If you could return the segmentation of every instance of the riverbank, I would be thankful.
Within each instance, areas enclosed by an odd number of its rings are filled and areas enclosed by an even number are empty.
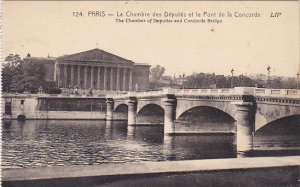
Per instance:
[[[80,186],[84,185],[95,186],[185,186],[275,186],[294,186],[298,185],[299,176],[300,156],[290,156],[286,157],[265,157],[245,158],[223,159],[177,161],[132,163],[116,164],[108,164],[85,166],[55,167],[50,167],[23,169],[4,169],[2,174],[3,186]]]

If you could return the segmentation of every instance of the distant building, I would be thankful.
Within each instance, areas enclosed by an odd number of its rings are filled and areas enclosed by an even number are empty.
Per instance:
[[[33,61],[45,64],[46,70],[46,80],[55,81],[59,88],[72,88],[76,87],[83,90],[88,89],[107,91],[131,91],[135,90],[138,91],[147,90],[149,87],[149,81],[150,65],[137,63],[99,49],[94,49],[69,55],[66,55],[56,58],[47,57],[49,58],[28,57],[24,58],[24,61]]]

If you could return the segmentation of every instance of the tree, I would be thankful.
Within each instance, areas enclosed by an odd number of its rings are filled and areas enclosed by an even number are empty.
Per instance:
[[[186,84],[187,88],[210,88],[211,85],[216,85],[217,88],[230,88],[232,82],[234,86],[242,86],[246,87],[254,85],[253,81],[249,77],[242,75],[238,76],[230,76],[226,77],[223,75],[218,75],[207,73],[194,73],[191,75],[187,76],[186,80]]]
[[[2,72],[1,76],[2,80],[2,91],[5,92],[9,92],[11,86],[13,73],[12,72],[11,66],[7,63],[8,64],[3,64],[2,68]]]
[[[241,75],[238,77],[239,81],[239,86],[244,87],[249,87],[254,86],[254,84],[251,78],[248,77],[243,75]]]
[[[17,67],[23,63],[23,61],[20,56],[20,55],[17,54],[13,55],[15,54],[11,54],[5,58],[5,61],[9,63],[10,66]]]
[[[216,75],[216,80],[217,88],[229,88],[231,83],[232,82],[227,81],[226,77],[223,75]]]
[[[21,73],[21,67],[24,62],[18,54],[12,55],[14,54],[11,54],[5,58],[5,62],[2,65],[2,91],[5,92],[9,92],[11,91],[13,82],[16,82],[15,77]]]
[[[157,84],[159,80],[161,80],[165,71],[165,68],[159,65],[156,65],[156,66],[150,69],[150,78],[153,83],[154,83],[154,87],[156,87],[156,83]]]
[[[13,88],[22,92],[24,91],[28,91],[34,93],[38,92],[39,88],[40,87],[44,85],[46,81],[44,76],[45,74],[45,68],[43,64],[36,62],[27,62],[22,64],[20,73],[16,74],[13,80],[12,87]]]
[[[270,87],[272,88],[279,89],[283,87],[282,80],[280,77],[276,77],[272,80],[270,80]]]
[[[156,66],[150,69],[150,76],[152,79],[157,81],[161,79],[162,78],[165,71],[165,68],[159,65],[156,65]]]
[[[25,62],[21,59],[19,55],[10,54],[6,59],[6,63],[3,65],[2,72],[2,81],[3,91],[6,92],[14,91],[21,92],[28,91],[32,93],[38,92],[41,86],[47,93],[60,93],[61,91],[57,87],[54,82],[50,82],[45,80],[45,71],[46,71],[45,67],[42,63],[29,61]]]

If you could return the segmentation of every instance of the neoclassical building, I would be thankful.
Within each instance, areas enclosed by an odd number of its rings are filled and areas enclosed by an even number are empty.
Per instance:
[[[83,90],[89,89],[107,91],[138,91],[147,90],[149,87],[149,79],[150,65],[147,64],[135,63],[134,62],[102,50],[97,48],[91,50],[69,55],[65,55],[57,58],[44,58],[28,57],[23,60],[28,61],[38,61],[45,64],[47,70],[46,75],[46,79],[55,81],[60,88],[72,88],[76,87]]]

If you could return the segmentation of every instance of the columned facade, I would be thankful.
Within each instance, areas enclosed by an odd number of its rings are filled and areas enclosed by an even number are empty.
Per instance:
[[[86,90],[90,89],[104,91],[122,91],[147,90],[149,85],[149,72],[150,66],[146,64],[137,64],[129,60],[117,56],[99,49],[94,49],[89,51],[58,57],[54,67],[54,80],[56,81],[59,88],[77,89]]]
[[[89,65],[57,64],[56,67],[57,76],[56,78],[58,86],[62,88],[72,88],[76,87],[80,89],[86,89],[105,90],[124,91],[128,91],[132,90],[133,81],[132,76],[132,67],[113,67],[94,65]]]

